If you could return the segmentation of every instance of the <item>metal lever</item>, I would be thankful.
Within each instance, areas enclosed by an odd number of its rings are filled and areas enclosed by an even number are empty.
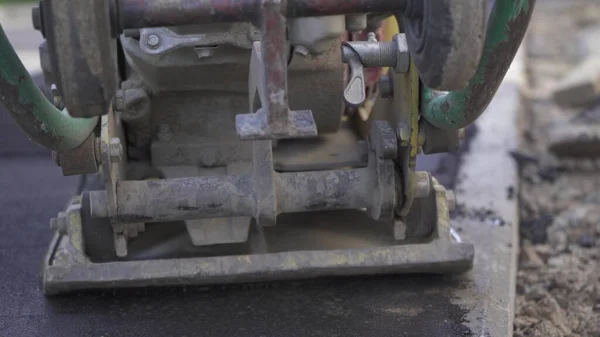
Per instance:
[[[378,42],[374,33],[369,33],[368,41],[344,42],[342,46],[342,61],[350,66],[351,73],[349,82],[344,92],[344,98],[347,104],[351,106],[360,106],[366,99],[366,87],[364,75],[364,68],[375,67],[391,67],[398,73],[403,73],[408,71],[410,62],[405,34],[396,34],[392,41],[388,41]]]
[[[350,58],[348,61],[350,67],[351,73],[349,82],[344,91],[344,99],[347,104],[351,106],[356,107],[362,105],[366,99],[366,90],[364,74],[364,67],[357,54],[355,56]]]

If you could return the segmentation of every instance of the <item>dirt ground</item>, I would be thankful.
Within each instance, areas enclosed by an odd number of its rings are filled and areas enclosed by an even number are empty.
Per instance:
[[[580,109],[560,109],[551,102],[550,93],[556,82],[588,55],[598,52],[600,44],[600,1],[594,0],[581,1],[539,0],[526,43],[528,85],[525,94],[528,98],[523,119],[522,147],[514,156],[521,165],[521,184],[519,193],[521,209],[521,249],[518,275],[515,332],[516,337],[533,336],[545,337],[564,336],[600,336],[600,167],[597,160],[560,160],[547,153],[548,130],[554,126],[568,127],[567,119],[586,113],[596,122],[600,131],[600,104]]]

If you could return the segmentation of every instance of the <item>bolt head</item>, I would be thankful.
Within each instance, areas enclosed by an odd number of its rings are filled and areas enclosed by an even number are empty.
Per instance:
[[[397,127],[397,134],[400,141],[400,145],[403,147],[406,147],[410,145],[410,130],[407,124],[403,123],[399,123]]]
[[[196,52],[198,58],[201,59],[210,58],[213,54],[213,50],[210,48],[195,48],[195,52]]]
[[[115,239],[115,247],[116,255],[119,257],[126,257],[127,255],[127,239],[124,235],[120,234],[122,235],[117,235]]]
[[[155,34],[150,34],[147,39],[147,45],[152,48],[156,48],[160,45],[161,41],[159,36]]]
[[[117,90],[113,99],[113,107],[116,111],[120,111],[122,112],[125,108],[125,95],[124,90],[119,89],[121,90]]]
[[[405,34],[397,34],[393,36],[393,41],[397,49],[396,65],[395,68],[396,73],[405,73],[409,71],[410,63],[410,53],[409,55],[407,40]]]
[[[109,148],[111,159],[112,160],[116,162],[117,162],[121,160],[123,151],[120,139],[115,137],[116,138],[112,138],[110,144]]]
[[[306,47],[302,46],[297,46],[294,48],[294,52],[297,54],[304,56],[308,56],[310,53],[310,52]]]
[[[51,218],[50,221],[50,228],[55,231],[56,231],[60,234],[65,235],[67,234],[67,217],[68,215],[64,212],[60,212],[56,218]]]

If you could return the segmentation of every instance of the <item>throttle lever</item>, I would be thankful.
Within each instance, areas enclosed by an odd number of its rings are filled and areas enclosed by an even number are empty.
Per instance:
[[[347,104],[351,106],[356,107],[362,105],[366,99],[366,90],[364,74],[364,67],[358,55],[355,52],[354,55],[348,59],[348,63],[351,71],[350,78],[349,82],[344,91],[344,99]]]

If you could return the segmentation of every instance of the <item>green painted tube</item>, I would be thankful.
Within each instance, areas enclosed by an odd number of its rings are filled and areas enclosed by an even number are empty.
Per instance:
[[[75,148],[82,144],[90,135],[98,123],[98,117],[84,119],[71,117],[66,110],[59,110],[49,102],[34,82],[14,50],[3,29],[0,24],[0,103],[32,141],[54,151],[62,151]]]
[[[461,90],[438,94],[428,88],[423,88],[421,94],[421,114],[425,119],[438,128],[447,130],[463,128],[476,120],[485,110],[493,98],[514,58],[522,41],[528,27],[535,4],[535,0],[496,0],[488,24],[483,53],[476,73],[469,83],[467,87]]]

